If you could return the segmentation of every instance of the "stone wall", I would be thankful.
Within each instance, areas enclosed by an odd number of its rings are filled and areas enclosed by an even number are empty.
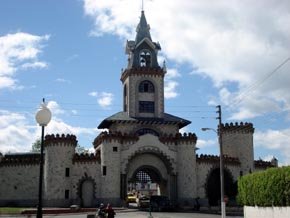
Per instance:
[[[3,206],[10,202],[17,206],[22,204],[20,203],[25,203],[28,205],[35,206],[37,202],[38,197],[39,177],[39,165],[33,164],[35,165],[20,165],[4,166],[0,166],[0,176],[1,174],[0,183],[0,205]]]

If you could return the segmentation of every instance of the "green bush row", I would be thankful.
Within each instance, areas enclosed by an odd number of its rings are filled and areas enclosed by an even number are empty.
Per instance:
[[[277,168],[271,168],[264,171],[254,173],[243,176],[239,178],[238,183],[238,200],[239,204],[243,205],[252,206],[290,206],[290,166],[285,167]]]

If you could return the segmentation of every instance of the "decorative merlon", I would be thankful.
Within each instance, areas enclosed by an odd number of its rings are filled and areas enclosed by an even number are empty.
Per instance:
[[[197,136],[193,133],[185,133],[183,134],[179,133],[175,134],[177,135],[173,135],[171,134],[169,135],[165,134],[159,137],[159,139],[161,142],[165,144],[170,143],[176,143],[174,144],[183,143],[188,143],[195,144],[197,140]]]
[[[93,143],[93,144],[95,148],[99,146],[102,142],[107,141],[111,142],[112,141],[116,141],[121,144],[126,143],[134,143],[139,140],[139,136],[135,134],[124,134],[120,132],[114,132],[116,133],[108,132],[101,132],[95,139]],[[197,140],[197,136],[193,133],[187,133],[181,134],[179,133],[175,135],[169,134],[170,135],[165,134],[161,136],[159,136],[159,140],[164,144],[175,143],[173,144],[186,143],[195,144]]]
[[[240,122],[241,123],[235,122],[237,123],[228,123],[222,124],[221,129],[223,134],[224,133],[232,133],[236,132],[247,133],[254,133],[254,128],[252,123],[250,123],[244,122],[246,123]]]
[[[74,165],[76,163],[93,163],[98,162],[99,164],[101,160],[100,153],[93,154],[92,152],[91,154],[85,153],[87,154],[81,153],[83,154],[75,154],[73,157],[73,161]]]
[[[57,135],[52,134],[50,135],[46,135],[45,138],[45,146],[49,146],[61,143],[65,144],[63,145],[68,145],[77,146],[77,142],[76,137],[75,135],[66,134],[68,135],[62,134],[63,135],[55,134]]]
[[[40,162],[40,153],[26,153],[22,154],[7,154],[3,156],[0,162],[0,166],[8,166],[31,165],[38,165]]]
[[[105,131],[101,133],[95,138],[93,144],[95,148],[101,144],[102,142],[107,141],[111,142],[112,141],[117,141],[122,144],[122,143],[127,142],[136,142],[139,138],[139,136],[134,134],[128,135],[130,134],[122,134],[121,132],[109,133]]]
[[[254,167],[256,168],[260,168],[264,169],[272,167],[277,167],[273,161],[267,161],[259,160],[255,160],[254,163]]]
[[[219,163],[220,159],[220,156],[214,155],[207,155],[201,154],[200,156],[196,155],[197,164],[198,163]],[[239,165],[241,164],[239,159],[234,157],[226,156],[228,155],[223,155],[223,159],[225,164],[232,165]]]

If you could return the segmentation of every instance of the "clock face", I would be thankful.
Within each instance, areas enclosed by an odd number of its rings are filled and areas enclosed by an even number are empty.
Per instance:
[[[147,50],[143,50],[140,52],[139,59],[139,63],[141,67],[149,67],[151,63],[151,53]]]

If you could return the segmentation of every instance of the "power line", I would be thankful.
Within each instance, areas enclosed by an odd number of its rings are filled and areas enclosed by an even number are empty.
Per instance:
[[[233,102],[233,105],[237,105],[243,101],[246,97],[248,97],[249,92],[253,91],[254,90],[258,87],[260,86],[267,80],[271,77],[283,66],[290,60],[290,57],[287,58],[273,70],[269,72],[269,73],[265,75],[265,77],[260,80],[257,81],[251,85],[243,92],[238,95],[235,102]]]

